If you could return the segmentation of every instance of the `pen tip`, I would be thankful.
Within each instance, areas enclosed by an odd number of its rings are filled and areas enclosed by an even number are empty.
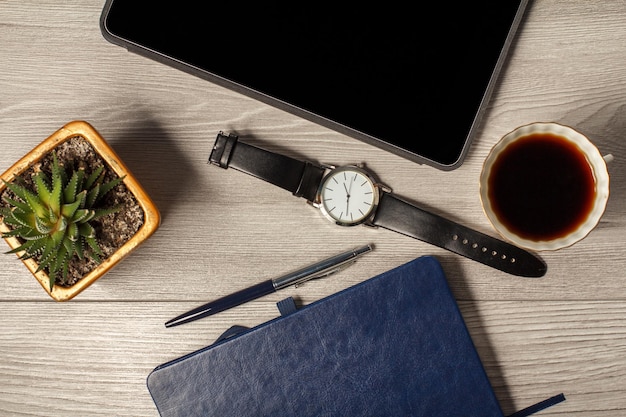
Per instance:
[[[175,317],[175,318],[168,320],[165,324],[165,326],[166,328],[173,327],[177,326],[186,322],[186,321],[184,317]]]

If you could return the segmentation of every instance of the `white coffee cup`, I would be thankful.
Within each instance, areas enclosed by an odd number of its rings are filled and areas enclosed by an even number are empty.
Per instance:
[[[581,240],[595,228],[604,213],[609,196],[609,176],[606,164],[612,159],[612,154],[603,157],[595,145],[583,134],[570,127],[555,123],[532,123],[517,128],[504,136],[491,150],[484,163],[480,178],[480,197],[484,212],[493,226],[504,238],[521,247],[533,250],[555,250],[569,246]]]

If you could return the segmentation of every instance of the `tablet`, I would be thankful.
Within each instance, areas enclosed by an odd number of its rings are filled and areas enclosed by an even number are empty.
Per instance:
[[[478,127],[527,4],[528,0],[486,1],[416,5],[410,2],[351,3],[215,2],[209,4],[185,0],[162,2],[130,0],[107,0],[101,16],[101,31],[108,41],[293,113],[421,164],[427,164],[443,170],[451,170],[461,165]]]

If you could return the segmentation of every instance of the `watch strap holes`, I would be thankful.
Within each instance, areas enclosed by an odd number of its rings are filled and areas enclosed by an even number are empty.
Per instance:
[[[470,242],[467,238],[462,238],[457,234],[452,235],[452,240],[455,242],[460,242],[462,245],[467,246],[469,245],[472,249],[478,250],[485,254],[489,253],[492,257],[496,257],[504,261],[508,260],[509,262],[514,263],[517,261],[514,257],[510,257],[504,253],[500,254],[495,250],[490,251],[486,246],[482,246],[475,242]]]

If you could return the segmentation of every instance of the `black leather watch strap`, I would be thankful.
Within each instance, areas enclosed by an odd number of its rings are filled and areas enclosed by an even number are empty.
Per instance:
[[[208,161],[225,169],[230,167],[261,179],[289,191],[296,196],[305,198],[310,201],[314,200],[320,183],[325,171],[323,167],[266,150],[238,141],[238,137],[232,134],[226,135],[221,132],[217,135],[214,147]]]
[[[511,274],[526,277],[542,277],[546,272],[547,266],[543,260],[534,254],[516,246],[466,227],[434,214],[421,209],[390,194],[382,192],[377,211],[373,220],[373,225],[388,229],[435,245]]]
[[[532,277],[539,277],[545,274],[547,267],[543,260],[530,252],[423,210],[388,193],[382,191],[377,210],[371,223],[378,226],[433,244],[500,270],[519,276]],[[310,201],[314,201],[326,168],[266,150],[238,141],[238,137],[232,134],[226,135],[220,132],[217,136],[213,149],[209,158],[209,162],[225,169],[230,167],[269,182],[290,192],[296,196],[303,197]]]

